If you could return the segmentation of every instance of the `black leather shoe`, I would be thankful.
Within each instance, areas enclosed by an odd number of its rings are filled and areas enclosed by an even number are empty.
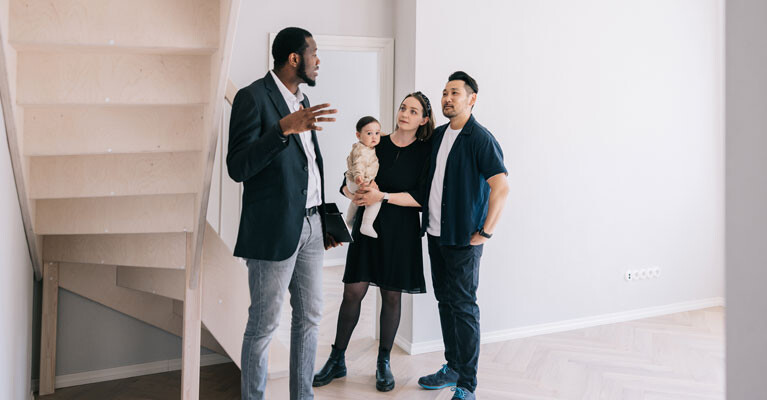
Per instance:
[[[343,377],[347,375],[347,369],[345,365],[345,350],[339,350],[333,345],[329,358],[321,370],[314,376],[312,385],[315,387],[323,386],[328,384],[334,379]]]
[[[395,385],[395,381],[390,366],[390,360],[389,351],[379,350],[379,354],[377,362],[376,373],[376,390],[383,392],[391,391]]]

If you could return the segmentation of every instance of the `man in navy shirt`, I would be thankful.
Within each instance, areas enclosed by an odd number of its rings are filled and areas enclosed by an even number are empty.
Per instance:
[[[492,134],[474,119],[472,110],[477,98],[478,88],[476,81],[465,72],[459,71],[450,75],[442,96],[443,115],[449,118],[450,122],[436,129],[433,136],[431,162],[423,208],[422,234],[427,232],[434,290],[438,305],[447,363],[438,372],[420,378],[418,382],[424,389],[439,389],[456,385],[454,399],[475,399],[476,380],[480,343],[479,308],[476,302],[480,260],[484,243],[490,239],[502,212],[508,192],[507,171],[503,163],[502,150]]]

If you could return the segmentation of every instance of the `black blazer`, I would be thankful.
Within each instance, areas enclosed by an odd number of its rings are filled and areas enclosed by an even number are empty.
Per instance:
[[[295,252],[302,230],[306,206],[308,175],[307,159],[298,135],[282,136],[278,120],[291,113],[271,74],[267,73],[265,77],[238,91],[233,101],[229,132],[227,163],[229,176],[235,181],[244,183],[241,220],[234,255],[239,257],[275,261],[285,260]],[[315,131],[311,132],[322,183],[320,190],[321,198],[324,206],[324,183],[323,162]],[[320,213],[324,238],[325,226],[323,206]],[[304,97],[303,106],[309,107],[308,97]]]

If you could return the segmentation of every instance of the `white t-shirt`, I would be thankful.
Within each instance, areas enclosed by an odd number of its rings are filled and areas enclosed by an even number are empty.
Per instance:
[[[312,141],[312,133],[310,130],[298,134],[305,154],[307,158],[309,172],[308,176],[307,193],[306,208],[321,205],[322,201],[320,192],[321,182],[321,178],[318,165],[317,165],[314,145]],[[292,113],[301,109],[304,96],[300,89],[293,95],[272,70],[270,72],[289,108]]]
[[[427,229],[427,233],[433,236],[439,237],[441,232],[441,220],[442,200],[445,172],[447,160],[451,149],[461,130],[454,130],[448,125],[439,148],[436,160],[436,165],[430,191],[428,204],[429,214],[429,220]]]

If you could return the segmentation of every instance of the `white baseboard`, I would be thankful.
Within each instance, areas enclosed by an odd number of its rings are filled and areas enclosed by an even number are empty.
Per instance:
[[[55,389],[113,380],[165,372],[180,370],[182,363],[182,359],[173,359],[147,363],[131,365],[120,367],[56,376],[55,383]],[[231,362],[230,358],[214,353],[201,356],[200,365],[206,366]],[[39,388],[39,380],[32,380],[32,386],[33,392],[37,392]]]
[[[516,339],[566,331],[635,320],[718,306],[724,306],[724,297],[715,297],[705,299],[676,303],[667,305],[593,316],[548,323],[481,333],[481,344],[506,341]],[[405,339],[397,336],[394,343],[411,355],[445,350],[442,339],[412,343]]]
[[[398,334],[395,338],[394,344],[401,348],[401,349],[409,354],[413,355],[416,354],[421,354],[419,353],[413,353],[412,350],[414,348],[413,343],[404,338],[399,335]],[[439,342],[442,343],[442,341]]]

